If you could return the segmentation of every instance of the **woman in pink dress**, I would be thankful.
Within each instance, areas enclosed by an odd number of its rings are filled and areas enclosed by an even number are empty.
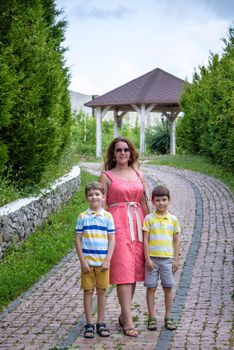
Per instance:
[[[117,294],[121,309],[121,313],[119,317],[119,323],[122,328],[125,335],[133,337],[139,336],[134,326],[132,319],[131,306],[132,298],[134,294],[136,283],[144,280],[144,256],[142,230],[142,224],[144,216],[149,212],[144,198],[143,179],[143,175],[138,166],[138,153],[131,141],[123,137],[117,137],[111,143],[108,148],[104,166],[105,170],[101,175],[99,181],[104,185],[106,194],[106,203],[107,209],[113,216],[116,229],[116,238],[115,249],[112,258],[110,268],[110,283],[117,285]]]

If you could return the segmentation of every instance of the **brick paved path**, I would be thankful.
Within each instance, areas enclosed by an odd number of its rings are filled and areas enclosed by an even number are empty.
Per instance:
[[[232,294],[233,290],[233,239],[234,228],[233,197],[224,185],[211,177],[185,170],[177,170],[163,166],[158,167],[144,166],[146,177],[152,187],[156,183],[162,183],[168,186],[172,195],[171,211],[179,218],[182,227],[180,267],[175,276],[175,297],[173,305],[173,315],[178,321],[178,329],[174,332],[166,331],[163,324],[164,313],[163,296],[160,286],[156,299],[156,306],[158,318],[158,329],[155,333],[147,331],[145,322],[146,316],[145,289],[142,285],[138,283],[133,303],[133,317],[140,334],[136,339],[123,336],[118,327],[117,322],[119,311],[115,288],[110,288],[108,292],[106,318],[112,334],[109,338],[101,338],[97,336],[92,340],[83,339],[82,330],[85,321],[83,313],[82,298],[82,293],[79,287],[79,264],[74,250],[67,256],[36,285],[13,303],[0,315],[0,350],[47,350],[54,347],[64,348],[70,345],[75,349],[111,349],[126,350],[130,349],[159,350],[175,349],[198,350],[224,350],[233,348],[233,339],[231,335],[233,308]],[[100,172],[96,164],[89,164],[89,168],[95,173]],[[94,309],[96,302],[94,298]]]

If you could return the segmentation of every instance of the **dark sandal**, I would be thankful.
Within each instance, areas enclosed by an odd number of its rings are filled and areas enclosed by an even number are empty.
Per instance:
[[[128,329],[123,328],[123,334],[130,337],[137,337],[139,335],[137,330],[134,328],[126,328]]]
[[[97,324],[96,325],[96,330],[97,334],[101,336],[102,337],[108,337],[110,336],[110,332],[109,329],[106,328],[106,324],[104,323],[99,323]]]
[[[85,328],[84,333],[84,338],[94,338],[94,324],[86,324],[84,328]]]
[[[165,317],[165,327],[169,330],[173,330],[177,329],[177,324],[175,320],[173,318],[169,317]]]
[[[147,322],[147,329],[151,331],[157,330],[157,325],[156,318],[149,318]]]

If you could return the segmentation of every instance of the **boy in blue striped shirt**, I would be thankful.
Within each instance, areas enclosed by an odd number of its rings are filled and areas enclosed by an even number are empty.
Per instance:
[[[92,311],[92,299],[95,286],[97,293],[97,307],[98,311],[96,329],[97,334],[103,337],[108,337],[110,333],[104,322],[104,317],[106,301],[106,290],[109,286],[109,273],[110,261],[113,253],[115,242],[115,230],[113,218],[111,214],[103,209],[103,204],[105,192],[103,185],[98,182],[92,182],[86,186],[85,191],[86,199],[89,204],[89,208],[78,216],[76,224],[76,248],[81,266],[81,287],[84,291],[84,306],[87,322],[84,333],[85,338],[94,338],[94,325]]]

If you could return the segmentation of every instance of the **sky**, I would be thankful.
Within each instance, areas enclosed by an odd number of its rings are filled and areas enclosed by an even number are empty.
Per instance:
[[[68,48],[66,55],[66,63],[70,70],[70,90],[90,95],[101,95],[118,87],[156,68],[160,68],[177,77],[191,81],[195,69],[202,65],[207,66],[209,57],[211,52],[221,54],[224,46],[222,38],[228,38],[228,28],[234,25],[234,0],[55,0],[56,7],[63,10],[61,17],[68,21],[63,46]]]

